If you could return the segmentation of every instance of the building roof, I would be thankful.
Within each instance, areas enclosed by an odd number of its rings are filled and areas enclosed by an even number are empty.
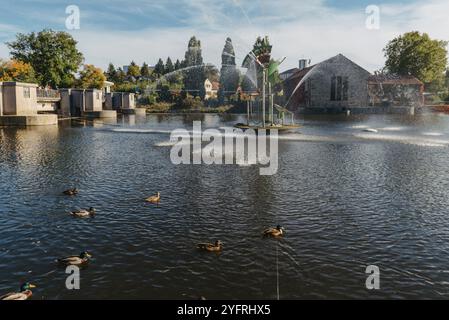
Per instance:
[[[286,70],[280,73],[280,75],[292,74],[293,73],[297,71],[299,69],[297,68],[292,68],[287,70]]]
[[[299,82],[307,73],[313,69],[316,65],[313,65],[303,69],[299,69],[295,72],[288,78],[284,81],[292,81],[294,80]]]
[[[322,64],[329,63],[342,62],[342,61],[351,63],[352,64],[357,67],[361,70],[365,72],[366,74],[370,74],[369,72],[342,54],[339,54],[335,56],[316,64],[303,69],[299,69],[292,75],[288,78],[283,81],[287,81],[285,82],[295,81],[299,82],[305,76],[310,72],[313,68]]]
[[[368,77],[368,83],[373,84],[380,84],[378,83],[385,84],[408,85],[422,85],[424,84],[420,80],[413,76],[409,75],[405,75],[385,74],[378,74],[376,75],[372,75]]]

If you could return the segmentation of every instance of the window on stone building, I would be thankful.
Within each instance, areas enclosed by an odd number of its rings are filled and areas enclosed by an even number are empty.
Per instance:
[[[23,94],[24,98],[30,98],[30,88],[28,87],[24,87],[23,90]]]
[[[331,101],[347,101],[348,99],[348,77],[334,76],[331,79]]]

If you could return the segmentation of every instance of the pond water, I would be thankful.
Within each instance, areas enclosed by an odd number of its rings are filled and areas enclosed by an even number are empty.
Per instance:
[[[36,283],[33,299],[197,299],[202,296],[208,299],[276,299],[278,289],[280,299],[365,298],[449,298],[449,116],[441,114],[409,116],[374,116],[332,117],[322,116],[298,118],[303,127],[297,131],[279,136],[279,172],[272,176],[260,176],[258,166],[220,165],[173,165],[170,160],[169,132],[176,128],[192,128],[192,120],[203,120],[203,127],[218,128],[245,121],[241,115],[150,115],[146,117],[125,116],[114,122],[68,121],[57,127],[27,128],[0,128],[0,293],[17,290],[21,281]],[[93,254],[93,260],[81,272],[81,289],[70,291],[65,288],[66,271],[55,264],[56,258],[79,253],[86,250]],[[380,290],[370,292],[365,286],[367,265],[378,265],[381,275]],[[224,242],[224,251],[218,255],[196,250],[196,243],[218,239]],[[283,240],[265,239],[260,235],[264,228],[279,224],[287,230]],[[77,219],[67,215],[72,209],[91,207],[98,211],[94,219]],[[163,196],[159,206],[147,204],[142,199],[159,191]],[[77,197],[65,197],[61,192],[74,185],[81,190]],[[370,128],[378,132],[364,132]]]

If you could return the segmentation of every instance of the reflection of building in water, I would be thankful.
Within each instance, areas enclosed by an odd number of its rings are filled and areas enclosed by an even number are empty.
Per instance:
[[[32,126],[34,127],[22,128],[0,128],[1,154],[3,155],[14,154],[13,158],[9,157],[7,161],[14,161],[16,165],[25,170],[29,169],[34,170],[43,166],[52,166],[52,157],[58,157],[59,155],[57,150],[59,143],[59,130],[58,126]]]
[[[122,118],[122,123],[127,125],[134,126],[136,123],[136,115],[130,114],[128,115],[124,115]]]

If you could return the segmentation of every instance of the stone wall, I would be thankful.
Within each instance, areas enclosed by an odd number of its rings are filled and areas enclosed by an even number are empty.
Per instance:
[[[307,82],[306,95],[309,101],[305,107],[314,107],[344,109],[358,107],[366,107],[368,94],[367,87],[367,79],[371,74],[342,55],[338,55],[317,65],[311,72]],[[332,101],[331,97],[332,77],[341,77],[347,80],[347,98],[340,101]]]

